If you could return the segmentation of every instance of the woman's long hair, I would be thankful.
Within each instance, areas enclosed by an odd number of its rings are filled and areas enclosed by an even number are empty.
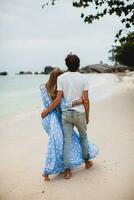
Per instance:
[[[62,74],[63,73],[59,68],[55,68],[50,74],[49,80],[47,81],[46,86],[47,90],[49,94],[53,101],[56,97],[57,93],[57,80],[58,76]]]

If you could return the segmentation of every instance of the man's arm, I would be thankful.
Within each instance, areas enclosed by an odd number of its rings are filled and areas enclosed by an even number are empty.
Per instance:
[[[62,97],[63,92],[62,91],[58,91],[57,94],[56,98],[47,109],[42,111],[41,113],[41,117],[44,118],[50,111],[54,109],[60,104]]]
[[[89,116],[90,104],[88,94],[88,90],[84,90],[83,93],[83,100],[86,114],[86,121],[88,125],[89,122]]]

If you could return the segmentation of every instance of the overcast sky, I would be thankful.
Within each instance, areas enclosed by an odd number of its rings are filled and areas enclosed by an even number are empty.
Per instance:
[[[81,18],[80,19],[81,10],[77,8],[72,7],[72,0],[59,0],[56,5],[42,9],[42,4],[46,1],[36,0],[0,0],[0,25],[1,29],[0,34],[0,66],[17,67],[23,66],[28,67],[39,67],[47,65],[58,66],[64,68],[64,59],[66,55],[70,52],[78,54],[81,59],[81,66],[98,63],[102,60],[104,62],[108,62],[108,52],[111,48],[114,43],[114,37],[116,33],[121,26],[118,18],[112,16],[106,17],[102,20],[98,21],[91,25],[85,24]],[[89,10],[92,8],[88,8]]]

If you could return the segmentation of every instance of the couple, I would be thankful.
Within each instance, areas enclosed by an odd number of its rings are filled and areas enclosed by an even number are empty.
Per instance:
[[[88,169],[93,165],[91,159],[96,157],[98,153],[98,148],[93,144],[88,141],[87,134],[86,130],[87,130],[86,124],[88,124],[89,120],[89,109],[88,86],[89,88],[88,82],[84,76],[78,72],[80,64],[80,60],[78,56],[70,54],[66,57],[65,61],[68,71],[63,74],[58,68],[53,70],[50,75],[49,79],[45,85],[40,85],[41,94],[44,106],[44,109],[41,114],[43,126],[49,137],[47,155],[46,153],[45,167],[43,173],[44,180],[49,181],[49,174],[64,173],[64,179],[70,179],[72,175],[71,169],[75,168],[85,162],[85,168]],[[74,130],[74,126],[77,128],[78,132]]]

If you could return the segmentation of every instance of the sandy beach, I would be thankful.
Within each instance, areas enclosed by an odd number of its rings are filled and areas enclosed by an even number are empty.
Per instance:
[[[50,182],[44,182],[42,177],[43,161],[47,145],[47,136],[44,131],[41,124],[40,115],[41,108],[38,106],[32,109],[28,110],[0,123],[0,151],[1,155],[0,164],[0,200],[71,200],[90,200],[134,200],[134,191],[133,187],[134,183],[134,107],[134,75],[130,73],[126,76],[119,76],[120,82],[115,85],[112,95],[100,101],[96,102],[91,101],[90,122],[88,126],[88,135],[89,139],[98,145],[100,152],[99,156],[94,161],[94,166],[88,170],[84,169],[84,165],[81,166],[73,171],[72,179],[64,181],[63,174],[52,176]]]

